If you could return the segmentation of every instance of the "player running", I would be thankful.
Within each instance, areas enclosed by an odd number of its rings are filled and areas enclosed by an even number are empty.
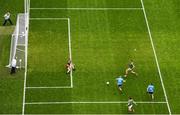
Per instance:
[[[130,97],[129,96],[127,107],[128,105],[128,112],[135,112],[134,108],[132,107],[135,105],[137,105],[135,101]]]
[[[116,78],[117,82],[118,88],[120,91],[121,93],[122,91],[122,86],[124,81],[122,77],[120,75],[119,78]]]
[[[151,82],[150,86],[149,84],[147,88],[147,93],[149,93],[149,96],[150,94],[152,101],[154,98],[154,86]]]
[[[134,71],[135,66],[133,60],[130,60],[132,61],[128,64],[128,68],[126,69],[124,77],[128,77],[127,76],[130,71],[131,73],[137,75],[135,76],[139,75]]]
[[[67,65],[66,63],[66,65],[67,73],[66,71],[67,74],[70,73],[71,70],[75,70],[75,66],[69,58]]]

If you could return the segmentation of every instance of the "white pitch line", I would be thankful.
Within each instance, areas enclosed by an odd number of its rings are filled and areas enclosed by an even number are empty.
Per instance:
[[[32,10],[144,10],[141,8],[29,8]]]
[[[29,26],[29,13],[28,15],[29,11],[28,13],[27,10],[28,8],[28,12],[30,9],[30,7],[28,3],[27,5],[27,0],[24,0],[26,17],[26,22],[25,23],[27,30],[25,32],[25,36],[26,34],[25,39],[25,45],[26,43],[25,50],[25,66],[24,81],[23,94],[23,98],[22,111],[22,115],[26,114],[25,113],[25,109],[26,97],[26,84],[27,80],[26,82],[27,78],[27,60],[28,56],[27,58],[28,54],[28,40]]]
[[[30,18],[30,20],[68,20],[70,18]]]
[[[23,96],[23,100],[22,111],[22,115],[24,115],[25,111],[25,102],[26,104],[25,100],[26,90],[26,77],[27,73],[25,69],[24,78],[24,87]]]
[[[68,37],[69,45],[68,43],[69,49],[69,57],[72,62],[72,57],[71,44],[71,33],[70,22],[70,18],[68,18]],[[73,83],[72,70],[70,72],[71,86],[73,89]]]
[[[164,94],[166,100],[169,113],[171,115],[171,110],[169,104],[169,103],[166,92],[162,77],[160,68],[156,53],[156,52],[153,41],[151,32],[148,21],[145,9],[144,5],[143,0],[141,0],[141,2],[143,10],[144,16],[148,31],[150,40],[151,42],[152,47],[155,59],[158,70],[159,75],[160,79]]]
[[[73,88],[70,86],[59,86],[57,87],[26,87],[26,89],[55,89],[68,88]]]
[[[127,101],[106,101],[102,102],[104,101],[95,102],[91,101],[93,102],[89,101],[84,101],[86,102],[28,102],[25,104],[30,105],[41,105],[56,104],[127,104]],[[157,102],[149,101],[151,102],[146,101],[142,102],[144,101],[135,102],[138,104],[165,104],[168,102]]]

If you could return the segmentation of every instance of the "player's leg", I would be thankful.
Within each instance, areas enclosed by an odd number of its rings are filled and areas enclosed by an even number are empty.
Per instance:
[[[119,89],[122,93],[122,88],[120,87],[119,88]]]
[[[15,69],[17,68],[13,67],[11,69],[10,75],[11,74],[15,73]]]
[[[136,75],[137,76],[138,75],[135,71],[131,70],[131,73]]]
[[[153,92],[148,92],[148,93],[152,100],[154,99],[154,97]]]
[[[128,112],[133,112],[133,105],[129,105],[128,108]]]
[[[72,70],[75,70],[75,65],[73,63],[71,66]]]
[[[7,22],[7,20],[4,20],[3,26],[5,26]]]
[[[16,67],[14,67],[14,73],[16,73]]]
[[[67,68],[67,72],[68,74],[71,70],[71,67],[69,65]]]
[[[132,112],[135,112],[134,108],[132,106],[131,110],[132,108]]]
[[[12,26],[13,24],[12,22],[11,19],[8,19],[8,21],[9,21]]]
[[[131,109],[129,105],[128,108],[128,112],[131,112]]]
[[[152,92],[151,97],[153,101],[154,99],[154,94]]]
[[[129,68],[127,68],[125,72],[124,78],[125,76],[126,78],[128,74],[131,69]]]
[[[10,74],[13,74],[13,67],[11,67],[11,71]]]
[[[118,85],[118,89],[119,89],[121,93],[122,91],[122,85]]]

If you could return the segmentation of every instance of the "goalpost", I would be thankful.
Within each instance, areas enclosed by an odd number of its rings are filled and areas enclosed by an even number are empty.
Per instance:
[[[16,26],[14,31],[11,37],[11,46],[10,50],[9,65],[8,63],[7,67],[11,67],[12,60],[15,59],[17,60],[17,68],[26,68],[27,66],[27,52],[28,38],[28,34],[29,18],[29,11],[26,7],[25,13],[22,13],[18,14],[17,19]]]

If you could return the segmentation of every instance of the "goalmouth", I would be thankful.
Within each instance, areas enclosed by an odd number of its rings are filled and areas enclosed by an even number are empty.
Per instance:
[[[26,57],[26,51],[28,35],[27,31],[28,27],[28,23],[27,23],[28,18],[29,18],[27,13],[20,13],[19,15],[18,13],[17,19],[16,26],[14,31],[12,35],[11,36],[11,45],[10,50],[9,65],[8,63],[7,67],[11,67],[12,60],[15,59],[17,60],[17,68],[25,68],[27,62]]]

